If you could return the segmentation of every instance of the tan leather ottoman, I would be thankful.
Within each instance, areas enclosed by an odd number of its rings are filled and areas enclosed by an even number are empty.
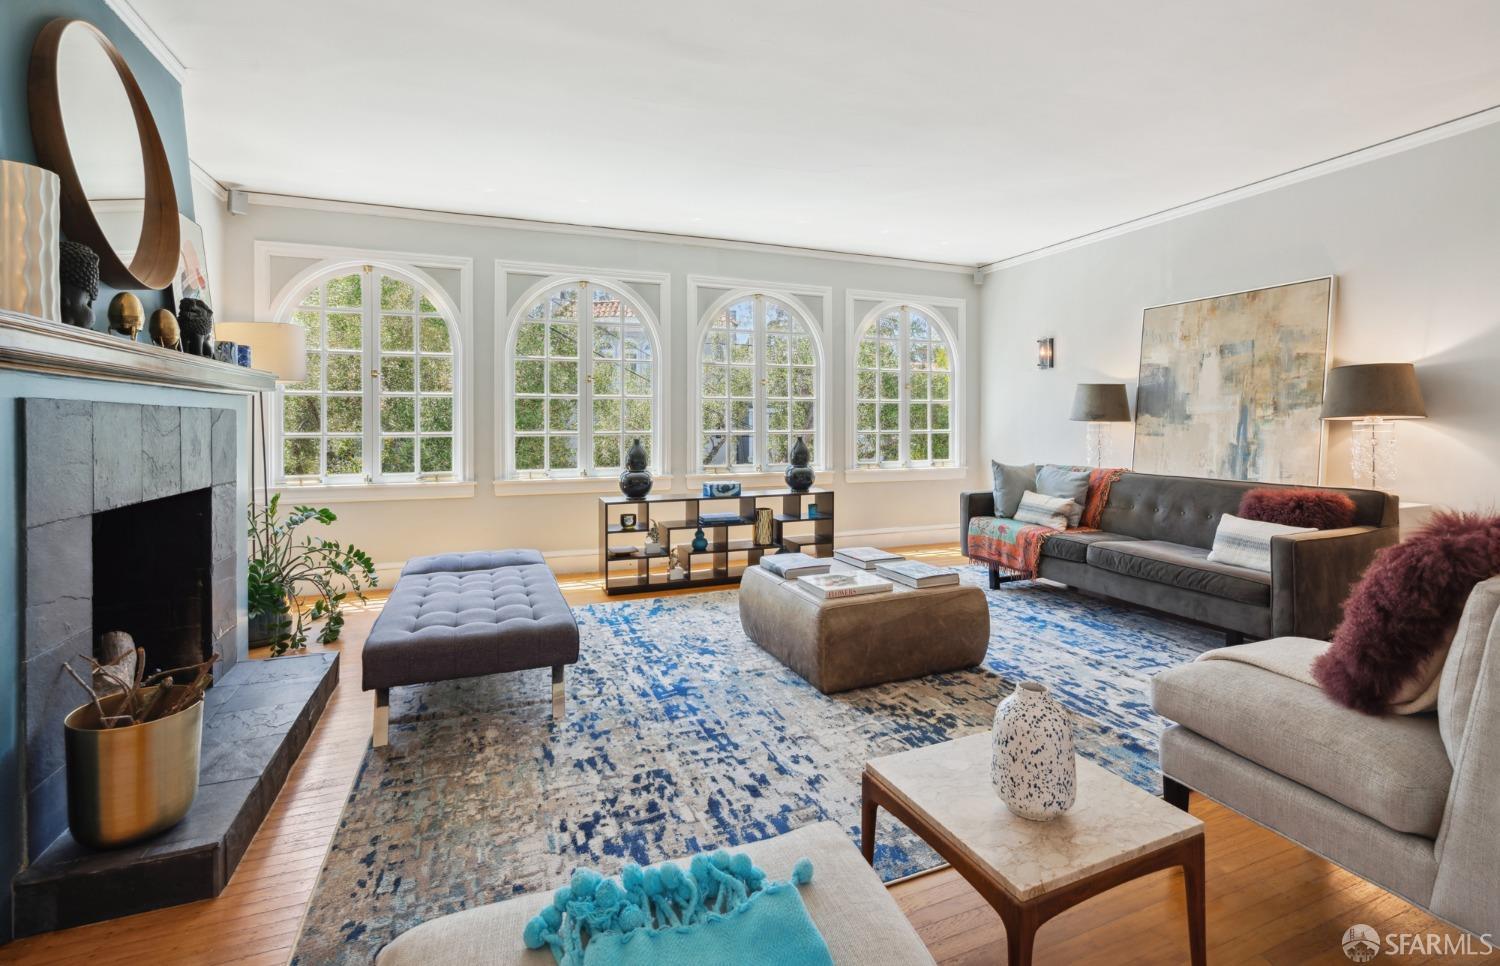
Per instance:
[[[918,590],[896,585],[892,592],[818,602],[787,586],[785,580],[756,565],[746,569],[741,584],[739,602],[742,625],[748,637],[825,694],[976,666],[984,660],[989,638],[989,614],[985,593],[976,586],[960,585]],[[835,573],[847,565],[834,564]]]

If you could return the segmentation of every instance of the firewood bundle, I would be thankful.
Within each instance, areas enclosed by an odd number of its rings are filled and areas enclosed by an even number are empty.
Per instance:
[[[200,664],[163,671],[147,677],[144,649],[136,648],[129,635],[122,632],[110,632],[102,636],[101,644],[108,663],[103,663],[92,657],[87,658],[92,672],[88,680],[65,661],[63,667],[88,693],[97,715],[100,729],[108,729],[146,723],[164,718],[190,707],[202,699],[205,691],[212,683],[212,668],[220,656],[217,651]],[[106,713],[102,701],[123,694],[123,698],[112,702],[114,713]],[[181,686],[175,686],[177,681],[187,682]]]

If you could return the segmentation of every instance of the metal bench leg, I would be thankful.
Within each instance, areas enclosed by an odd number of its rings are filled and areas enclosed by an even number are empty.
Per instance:
[[[372,742],[373,747],[385,747],[388,743],[389,717],[389,688],[380,688],[375,690]]]
[[[565,665],[560,664],[552,666],[552,717],[555,723],[561,723],[565,716],[565,692],[564,677]]]

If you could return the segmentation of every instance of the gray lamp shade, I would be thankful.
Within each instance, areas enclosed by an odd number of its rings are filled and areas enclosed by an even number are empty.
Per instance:
[[[1103,422],[1127,422],[1131,419],[1125,384],[1117,383],[1086,383],[1077,385],[1070,419],[1074,421]]]
[[[1424,418],[1427,413],[1414,367],[1411,363],[1388,363],[1341,366],[1331,369],[1327,375],[1321,418],[1331,420],[1353,420],[1371,417],[1394,418]]]

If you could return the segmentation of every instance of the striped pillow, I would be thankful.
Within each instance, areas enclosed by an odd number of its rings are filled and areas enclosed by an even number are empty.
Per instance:
[[[1077,506],[1074,500],[1044,495],[1033,491],[1025,491],[1013,519],[1019,522],[1044,526],[1057,530],[1066,530]]]
[[[1226,513],[1221,518],[1216,531],[1212,549],[1207,558],[1211,562],[1271,573],[1271,542],[1273,537],[1290,534],[1316,532],[1316,528],[1296,527],[1245,519]]]

